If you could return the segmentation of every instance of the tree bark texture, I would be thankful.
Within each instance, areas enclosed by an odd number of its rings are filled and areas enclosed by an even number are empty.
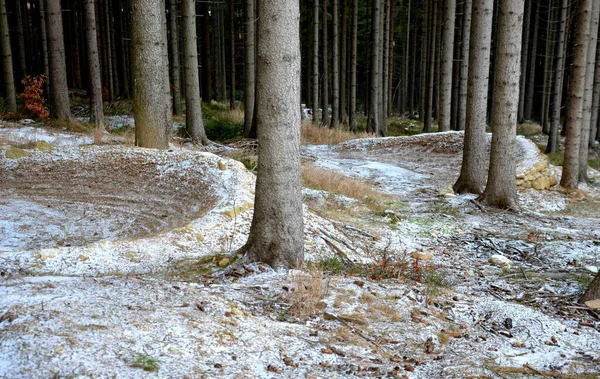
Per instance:
[[[460,61],[459,90],[457,112],[457,130],[465,130],[465,124],[467,108],[467,96],[468,86],[469,66],[470,44],[471,29],[472,21],[471,17],[472,11],[472,0],[464,0],[463,11],[462,38]],[[491,33],[491,28],[488,29]]]
[[[321,97],[322,117],[322,123],[325,125],[329,125],[329,110],[328,112],[329,104],[329,58],[328,51],[329,47],[328,40],[328,6],[329,0],[323,0],[322,4],[322,67],[323,72],[322,75],[321,87],[322,93]]]
[[[439,113],[438,122],[440,131],[449,131],[451,124],[451,110],[452,88],[452,77],[454,42],[455,16],[456,10],[456,0],[444,0],[444,17],[441,58],[441,75],[440,92]]]
[[[380,29],[380,6],[381,0],[373,0],[372,5],[372,17],[371,40],[371,62],[370,69],[369,108],[367,124],[367,131],[370,133],[378,133],[379,129],[379,111],[378,106],[380,65],[379,60],[380,41],[379,37]]]
[[[303,263],[303,209],[301,187],[300,148],[300,67],[299,22],[299,0],[287,0],[285,1],[260,1],[259,5],[257,71],[257,117],[259,142],[258,155],[259,166],[257,176],[254,214],[248,242],[242,249],[250,259],[264,262],[275,268],[299,268]]]
[[[552,102],[548,143],[546,149],[546,153],[553,153],[557,151],[558,145],[558,131],[560,124],[560,119],[562,100],[563,85],[564,65],[564,52],[566,32],[567,16],[569,4],[569,0],[561,0],[560,20],[557,41],[554,52],[555,60],[555,67],[554,65],[555,77],[552,86]]]
[[[104,120],[102,90],[100,62],[98,51],[96,22],[95,11],[95,0],[84,0],[84,15],[85,21],[88,68],[89,89],[91,106],[90,113],[90,123],[95,124],[98,130],[104,130]]]
[[[593,93],[592,114],[590,122],[590,126],[589,147],[591,149],[595,147],[595,142],[599,136],[598,132],[598,128],[600,116],[600,48],[597,48],[596,55],[596,60],[595,73]],[[599,33],[597,38],[600,38],[600,33]]]
[[[500,2],[498,34],[498,52],[494,91],[494,107],[492,117],[493,129],[489,171],[487,183],[484,193],[478,198],[482,203],[506,209],[518,209],[516,186],[515,142],[519,102],[519,90],[521,70],[521,50],[523,15],[524,5],[522,0],[504,0]]]
[[[532,4],[533,0],[522,0],[525,4],[525,13],[523,23],[521,63],[521,75],[520,73],[521,80],[519,92],[520,96],[519,98],[518,117],[518,121],[519,123],[523,122],[524,118],[525,99],[527,74],[527,67],[529,48],[529,42],[530,24]]]
[[[348,51],[347,47],[348,45],[347,41],[348,37],[347,28],[347,0],[341,0],[341,27],[340,50],[340,83],[339,88],[340,92],[339,101],[339,110],[340,112],[339,121],[344,124],[348,121],[348,94],[349,92],[347,86],[349,77],[347,67],[348,67],[347,60]],[[336,4],[338,0],[335,0]]]
[[[339,101],[340,97],[339,74],[339,4],[339,0],[333,0],[332,18],[333,18],[332,26],[333,34],[333,44],[332,69],[333,73],[332,80],[332,103],[331,128],[337,128],[339,120]]]
[[[315,124],[319,122],[319,52],[319,0],[313,0],[313,55],[312,61],[313,65],[312,70],[312,120]]]
[[[63,37],[63,27],[60,1],[50,0],[45,0],[47,34],[48,38],[49,62],[49,69],[50,73],[49,77],[50,91],[50,114],[52,118],[63,120],[71,120],[70,106],[68,92],[65,58],[65,49]]]
[[[245,0],[245,56],[245,78],[244,101],[245,116],[244,123],[244,133],[247,137],[251,131],[254,108],[255,96],[255,22],[256,18],[255,11],[255,4],[254,0]]]
[[[169,0],[169,24],[172,58],[171,73],[173,90],[173,115],[180,115],[182,111],[181,96],[182,98],[181,89],[181,77],[179,41],[178,14],[177,0]]]
[[[349,112],[349,129],[356,132],[356,122],[357,78],[357,47],[358,13],[358,0],[353,0],[352,11],[352,21],[351,44],[351,58],[350,63],[351,67],[350,72],[350,89]]]
[[[2,55],[3,80],[7,111],[15,113],[17,111],[15,86],[11,44],[10,43],[9,28],[6,9],[5,0],[0,0],[0,43]]]

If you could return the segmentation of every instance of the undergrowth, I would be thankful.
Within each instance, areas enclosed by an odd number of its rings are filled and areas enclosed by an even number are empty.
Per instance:
[[[322,169],[310,164],[305,164],[302,168],[302,178],[303,186],[314,189],[327,191],[327,192],[339,194],[359,200],[373,199],[375,201],[388,199],[389,197],[375,190],[367,183],[347,176],[332,170]]]
[[[158,371],[159,367],[158,363],[156,359],[147,354],[138,353],[134,360],[131,364],[131,367],[140,368],[148,372],[153,372]]]
[[[302,122],[301,131],[301,145],[326,145],[337,144],[349,140],[360,138],[374,137],[374,135],[364,132],[354,133],[346,129],[342,126],[333,129],[326,126],[321,126],[309,121]]]

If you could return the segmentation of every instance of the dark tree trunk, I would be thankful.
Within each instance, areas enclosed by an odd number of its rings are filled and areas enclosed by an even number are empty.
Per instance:
[[[234,20],[235,22],[234,14],[234,10],[233,1],[229,1],[229,10],[230,42],[230,64],[229,77],[230,91],[229,95],[230,107],[231,110],[235,109],[235,86],[236,88],[235,79],[235,29]]]
[[[255,12],[255,5],[254,0],[245,0],[245,24],[246,28],[245,37],[245,87],[244,94],[245,98],[244,103],[245,112],[244,129],[244,134],[248,136],[252,128],[252,123],[254,110],[255,96],[255,21],[256,17]]]
[[[0,44],[2,55],[2,61],[4,92],[7,111],[15,113],[17,110],[16,99],[16,95],[12,57],[12,53],[10,41],[8,19],[6,9],[5,0],[0,0]]]
[[[351,67],[350,72],[350,90],[349,113],[349,129],[356,132],[356,102],[357,98],[356,94],[357,90],[357,47],[358,13],[358,0],[353,0],[352,7],[352,21],[351,44],[351,59],[350,63]]]
[[[526,90],[524,114],[524,118],[527,120],[532,120],[532,110],[535,85],[535,75],[537,63],[538,30],[540,17],[539,12],[539,5],[535,5],[535,9],[532,13],[532,17],[535,19],[533,29],[533,33],[530,57],[529,62],[529,71],[526,83]]]
[[[65,57],[65,49],[63,37],[63,26],[60,2],[52,0],[45,0],[45,8],[47,12],[47,29],[49,57],[49,69],[50,73],[49,77],[50,85],[50,114],[52,118],[63,120],[71,120],[70,102],[69,101]]]
[[[319,51],[319,0],[313,0],[313,45],[312,64],[313,62],[312,71],[312,120],[315,124],[319,122]]]
[[[340,50],[340,87],[339,85],[340,93],[340,121],[343,125],[347,122],[348,114],[348,82],[347,58],[348,52],[347,45],[348,47],[347,18],[347,0],[341,0],[341,27]]]
[[[328,112],[329,104],[329,58],[328,51],[329,47],[328,40],[328,0],[323,0],[322,5],[322,69],[323,71],[322,76],[321,87],[322,93],[321,97],[322,115],[322,122],[325,126],[329,124],[329,110]]]
[[[426,100],[425,105],[424,132],[428,133],[432,131],[432,118],[434,94],[436,53],[436,40],[437,18],[438,18],[437,11],[437,0],[434,0],[432,10],[432,23],[429,33],[431,41],[429,47],[429,57],[427,75],[427,82],[425,100]]]
[[[202,79],[201,83],[202,87],[202,100],[208,103],[212,102],[212,77],[210,49],[210,17],[208,4],[200,3],[201,8],[202,32]]]
[[[91,105],[90,114],[90,123],[95,124],[97,129],[101,131],[104,129],[104,120],[101,76],[100,63],[97,42],[97,33],[95,11],[95,0],[84,0],[84,7],[85,25],[86,33],[88,69],[90,101]]]
[[[380,40],[379,36],[380,30],[380,4],[381,0],[373,0],[372,5],[372,17],[371,40],[371,46],[372,50],[371,55],[370,75],[369,108],[367,126],[367,131],[374,134],[378,132],[380,127],[379,122],[379,111],[378,107],[380,66],[379,60]]]
[[[169,20],[170,40],[172,55],[171,75],[173,84],[173,114],[178,115],[182,113],[181,94],[181,72],[180,67],[179,44],[179,31],[177,19],[178,13],[177,0],[169,0]]]
[[[332,68],[333,73],[332,82],[332,105],[331,128],[337,128],[339,120],[339,100],[340,96],[339,77],[339,7],[338,0],[333,0],[333,21],[332,25],[333,35],[333,45]]]
[[[465,130],[467,106],[467,94],[469,70],[470,40],[471,32],[471,26],[472,0],[465,0],[463,8],[463,21],[462,40],[460,62],[459,88],[457,112],[457,130]]]
[[[529,49],[529,40],[531,12],[533,0],[522,0],[525,4],[525,12],[523,22],[522,48],[521,53],[521,67],[520,80],[518,118],[518,122],[521,123],[524,121],[525,95],[526,95],[527,68]]]

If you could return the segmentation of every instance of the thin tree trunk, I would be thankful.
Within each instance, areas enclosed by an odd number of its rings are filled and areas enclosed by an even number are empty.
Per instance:
[[[168,42],[168,36],[167,29],[168,29],[166,13],[166,0],[161,0],[161,9],[162,33],[163,37],[162,41],[163,55],[163,92],[166,99],[168,99],[165,112],[165,116],[167,127],[167,135],[169,139],[173,131],[173,118],[172,99],[169,72]]]
[[[230,39],[230,68],[229,72],[230,80],[229,78],[230,88],[230,109],[232,110],[236,108],[235,101],[235,89],[236,85],[235,80],[235,28],[234,21],[235,23],[233,1],[230,1],[229,3]]]
[[[581,0],[579,4],[579,15],[577,25],[577,34],[575,37],[575,45],[573,49],[573,69],[570,81],[568,119],[566,135],[564,159],[561,181],[561,186],[570,189],[577,189],[579,180],[579,155],[582,125],[583,119],[583,99],[585,90],[586,74],[586,63],[590,38],[590,33],[592,2],[591,0]]]
[[[379,59],[380,41],[379,37],[380,29],[380,0],[373,0],[372,5],[372,17],[371,40],[371,46],[372,50],[371,55],[370,87],[369,108],[367,126],[367,131],[370,133],[378,133],[380,127],[379,122],[378,95],[379,97],[379,70],[380,66]]]
[[[121,68],[123,95],[126,98],[130,96],[130,83],[128,58],[127,43],[129,36],[124,14],[128,12],[126,7],[123,11],[120,4],[116,9],[117,14],[117,18],[119,25],[119,52]],[[180,84],[179,83],[177,88],[180,93]],[[179,101],[179,107],[182,104]],[[181,112],[181,106],[178,110]],[[179,60],[179,56],[177,56],[177,60]],[[175,2],[177,0],[171,0]],[[123,5],[124,8],[127,5]]]
[[[0,45],[2,52],[2,61],[3,75],[4,93],[6,101],[6,105],[7,111],[16,113],[17,109],[16,100],[16,95],[12,57],[12,51],[10,42],[9,29],[5,0],[0,0]]]
[[[260,143],[258,153],[259,159],[254,212],[248,241],[242,249],[250,260],[259,260],[268,264],[275,268],[299,268],[303,263],[303,213],[299,146],[300,142],[300,113],[298,107],[300,100],[300,85],[299,4],[298,0],[259,1],[258,31],[257,78],[257,107],[258,130]]]
[[[84,0],[84,10],[86,34],[88,67],[89,87],[91,108],[90,113],[90,122],[96,125],[97,130],[103,131],[104,127],[104,120],[101,75],[100,64],[97,42],[97,33],[95,11],[95,0]]]
[[[465,131],[463,157],[460,176],[454,186],[454,191],[458,193],[469,193],[481,194],[485,184],[486,168],[484,164],[486,151],[486,115],[490,67],[490,56],[494,0],[472,0],[472,23],[470,43],[468,86],[467,90]]]
[[[341,21],[340,55],[340,83],[339,87],[340,93],[340,105],[339,110],[340,115],[339,119],[342,124],[346,124],[348,117],[348,90],[347,85],[348,81],[347,58],[348,53],[347,44],[348,35],[347,30],[347,0],[341,0],[341,6],[340,8],[342,16]],[[339,0],[335,0],[336,4]]]
[[[350,90],[349,113],[349,130],[356,131],[356,99],[357,85],[357,48],[358,14],[358,0],[353,0],[352,7],[353,12],[352,21],[351,44],[351,49]]]
[[[24,78],[27,74],[27,58],[25,48],[25,41],[24,32],[23,19],[21,5],[21,0],[15,0],[15,6],[17,34],[17,41],[19,49],[19,68],[21,77]]]
[[[161,149],[168,149],[168,125],[165,117],[170,99],[164,97],[164,47],[163,22],[161,6],[162,0],[131,0],[133,65],[134,95],[135,142],[136,146]]]
[[[547,147],[546,148],[546,153],[553,153],[557,151],[558,145],[558,131],[560,123],[560,118],[562,102],[564,63],[564,52],[566,32],[567,15],[569,4],[569,0],[561,0],[560,23],[558,35],[558,41],[555,46],[554,57],[555,55],[555,76],[552,87],[552,110],[550,122],[551,122]]]
[[[323,0],[322,5],[322,71],[323,69],[321,85],[322,94],[321,98],[322,106],[322,123],[325,125],[329,125],[329,76],[328,33],[328,21],[327,23],[328,15],[328,0]]]
[[[113,87],[115,94],[115,96],[119,96],[121,93],[118,70],[116,45],[115,38],[115,24],[113,14],[113,5],[112,1],[108,1],[108,22],[110,26],[110,30],[112,31],[110,35],[111,60],[111,64],[113,68]],[[165,32],[166,34],[166,27]],[[167,57],[168,59],[168,52]]]
[[[425,125],[427,100],[428,96],[429,66],[429,55],[431,51],[431,27],[432,23],[431,19],[432,9],[432,2],[435,0],[424,0],[424,11],[422,27],[424,31],[424,38],[422,38],[421,49],[420,81],[419,106],[419,118]]]
[[[201,3],[200,4],[202,11],[202,53],[202,79],[201,83],[202,87],[202,100],[208,103],[212,102],[212,72],[210,55],[211,51],[210,46],[210,18],[208,5]]]
[[[498,56],[495,89],[495,103],[492,118],[493,128],[489,172],[486,188],[483,194],[478,198],[482,203],[506,209],[518,209],[518,202],[516,186],[515,142],[519,101],[519,79],[521,71],[521,50],[523,14],[523,0],[504,0],[500,2],[498,40]]]
[[[332,106],[331,127],[335,129],[338,125],[339,119],[339,100],[340,96],[339,81],[339,20],[338,22],[339,14],[339,7],[338,0],[333,0],[333,21],[332,25],[333,35],[333,45],[332,68],[333,72],[332,83]]]
[[[169,0],[169,23],[172,58],[171,74],[173,85],[173,113],[178,116],[182,111],[181,96],[181,76],[179,50],[179,35],[177,19],[178,11],[177,0]]]
[[[389,51],[390,29],[390,0],[383,0],[384,6],[382,12],[382,19],[383,23],[382,34],[382,65],[381,86],[380,91],[381,95],[381,111],[380,128],[378,132],[379,136],[387,136],[388,111],[389,113],[388,106],[389,101],[388,97],[389,91],[388,92],[389,74],[389,57],[390,49]]]
[[[198,73],[198,58],[196,28],[196,17],[195,0],[182,0],[182,21],[183,47],[185,71],[185,94],[186,116],[186,129],[188,134],[194,143],[208,144],[208,140],[205,132],[202,116],[200,93],[200,83]]]
[[[471,21],[472,5],[472,0],[465,0],[463,8],[463,24],[461,53],[460,64],[460,78],[458,102],[457,121],[457,130],[465,130],[465,126],[467,109],[467,92],[468,88],[469,66],[470,44],[471,29],[472,25]]]
[[[244,103],[245,114],[244,125],[244,132],[245,136],[249,135],[251,130],[254,108],[255,96],[255,20],[256,18],[255,13],[254,0],[245,0],[246,14],[245,24],[246,28],[245,35],[245,63],[244,67],[245,71],[245,87],[244,94],[245,98]]]
[[[521,73],[520,75],[521,79],[519,93],[518,123],[522,123],[524,120],[524,115],[525,101],[526,89],[528,56],[529,52],[529,40],[531,12],[533,0],[522,0],[525,4],[525,11],[523,23],[523,30],[521,60]]]
[[[388,39],[388,45],[387,43],[388,55],[387,63],[388,69],[387,92],[386,118],[392,114],[393,104],[393,88],[394,68],[394,64],[395,60],[394,53],[395,39],[394,41],[395,32],[395,8],[396,0],[389,0]],[[386,123],[386,136],[387,134],[387,121]]]
[[[315,124],[319,122],[319,52],[319,0],[313,0],[313,53],[312,82],[313,86],[312,91],[312,120]]]
[[[226,74],[226,56],[225,37],[224,8],[223,4],[218,4],[219,14],[219,47],[220,55],[219,53],[220,63],[220,83],[221,87],[220,92],[220,101],[225,101],[226,97],[227,90],[226,83],[227,85]]]
[[[429,48],[429,57],[427,77],[427,85],[425,109],[424,130],[425,133],[430,133],[432,130],[432,114],[434,105],[433,104],[434,95],[436,52],[436,45],[437,13],[437,0],[434,0],[432,10],[432,23],[429,33],[431,37]]]
[[[464,0],[456,2],[456,16],[453,49],[453,59],[452,76],[451,117],[450,126],[452,130],[458,130],[458,103],[460,80],[460,56],[462,48],[462,37],[464,18]]]
[[[595,62],[597,46],[598,28],[600,13],[600,1],[594,1],[592,7],[591,24],[589,32],[590,36],[586,62],[586,70],[583,105],[583,114],[581,128],[581,132],[579,154],[579,183],[588,183],[588,148],[590,132],[592,128],[591,123],[590,125],[593,100],[593,95]]]
[[[44,68],[44,74],[48,79],[49,75],[48,50],[47,47],[47,32],[46,21],[45,0],[39,0],[40,20],[40,32],[43,62]],[[47,79],[44,84],[44,90],[48,97],[49,95],[49,83]]]
[[[411,26],[411,0],[408,0],[407,22],[406,27],[407,31],[406,36],[406,40],[404,78],[404,85],[403,87],[405,103],[407,104],[409,112],[409,117],[413,116],[413,106],[412,102],[413,92],[413,88],[412,83],[414,82],[414,78],[412,75],[410,81],[411,84],[409,84],[409,72],[415,69],[412,66],[410,71],[409,69],[410,49],[410,40],[411,36],[410,32]]]
[[[107,81],[109,93],[109,100],[111,101],[115,99],[115,95],[114,78],[115,75],[113,63],[114,56],[113,58],[112,39],[113,31],[111,27],[110,18],[109,7],[108,2],[111,0],[104,0],[104,14],[105,34],[105,38],[107,57],[107,61],[108,79]]]
[[[535,85],[535,75],[537,63],[538,28],[539,26],[539,5],[536,5],[535,9],[532,13],[532,17],[535,19],[533,29],[533,33],[530,58],[529,61],[529,71],[526,83],[526,90],[524,114],[524,118],[527,120],[532,120],[532,110]]]
[[[445,0],[443,35],[441,58],[441,73],[439,118],[438,119],[440,131],[446,131],[450,130],[451,118],[452,81],[453,54],[454,46],[455,12],[456,14],[456,0]]]
[[[595,147],[595,141],[599,136],[598,132],[598,128],[600,116],[600,47],[598,47],[596,53],[596,60],[595,75],[593,93],[592,115],[591,116],[590,125],[589,148],[591,149]],[[600,32],[599,34],[597,38],[600,38]]]
[[[552,8],[549,10],[546,31],[546,41],[544,65],[544,72],[543,87],[542,91],[543,95],[542,107],[540,121],[544,133],[549,135],[550,131],[549,122],[550,116],[551,90],[550,90],[553,73],[553,65],[552,67],[554,46],[556,43],[556,29],[554,25],[558,21],[556,16],[557,2],[559,0],[551,0],[549,6]]]
[[[60,2],[52,0],[45,0],[45,6],[47,13],[47,31],[49,51],[50,89],[50,113],[51,117],[61,120],[71,120],[70,104],[69,102],[67,80],[63,34],[63,27]]]

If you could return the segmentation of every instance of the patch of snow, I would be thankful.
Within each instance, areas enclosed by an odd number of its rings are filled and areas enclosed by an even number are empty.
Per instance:
[[[45,141],[56,147],[61,147],[87,145],[91,145],[93,142],[93,138],[87,135],[71,133],[53,132],[43,128],[27,126],[28,127],[8,128],[0,128],[0,141],[6,144],[24,144],[35,143],[41,141]]]

